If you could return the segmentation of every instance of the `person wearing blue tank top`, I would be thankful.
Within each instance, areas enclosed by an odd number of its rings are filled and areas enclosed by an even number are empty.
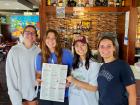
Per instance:
[[[41,77],[42,63],[44,63],[59,64],[68,65],[68,73],[67,73],[69,76],[72,65],[73,60],[73,56],[70,50],[66,49],[61,47],[60,38],[59,34],[57,33],[58,32],[52,29],[49,29],[46,33],[46,34],[43,38],[41,45],[41,53],[38,54],[35,61],[36,65],[37,79],[38,80],[40,80]],[[68,88],[66,88],[65,95],[65,97],[64,102],[58,102],[46,100],[39,99],[39,105],[68,105]]]

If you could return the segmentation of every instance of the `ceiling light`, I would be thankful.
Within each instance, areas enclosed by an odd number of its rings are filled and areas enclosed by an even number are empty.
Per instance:
[[[39,15],[39,12],[36,12],[36,15]]]
[[[32,15],[32,12],[24,12],[24,15],[28,16]]]
[[[16,14],[14,11],[12,14]]]

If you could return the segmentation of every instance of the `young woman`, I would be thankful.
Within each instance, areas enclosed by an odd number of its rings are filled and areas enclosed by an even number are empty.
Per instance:
[[[40,52],[36,58],[36,63],[37,77],[39,81],[41,73],[42,67],[42,63],[48,63],[57,64],[61,64],[68,65],[68,74],[70,73],[70,69],[72,66],[73,57],[71,52],[68,50],[61,47],[60,38],[60,37],[57,32],[58,31],[56,31],[52,29],[51,29],[47,31],[46,34],[43,39],[41,47],[42,49],[41,54]],[[40,98],[39,103],[39,105],[68,105],[68,89],[66,89],[65,93],[65,97],[64,102],[58,102],[46,100],[41,100]]]
[[[88,44],[85,37],[83,36],[79,36],[75,38],[74,45],[74,59],[73,68],[71,76],[67,77],[67,81],[71,83],[70,88],[69,105],[98,105],[98,95],[96,91],[97,91],[97,79],[98,73],[100,66],[100,64],[95,61],[92,55]]]
[[[7,81],[8,91],[12,104],[13,105],[23,105],[21,104],[28,105],[36,105],[36,101],[35,100],[37,96],[36,97],[35,90],[35,80],[36,82],[35,75],[35,58],[40,51],[40,50],[36,45],[35,47],[34,43],[36,39],[37,32],[35,27],[31,25],[29,25],[25,27],[23,33],[23,38],[24,38],[22,43],[16,45],[11,48],[8,54],[6,62],[6,73]]]
[[[98,48],[100,55],[103,59],[103,64],[100,69],[97,81],[98,81],[99,97],[99,105],[136,105],[136,94],[135,83],[135,79],[131,69],[129,65],[123,61],[118,59],[117,56],[117,47],[115,43],[115,38],[107,36],[103,36],[99,41]]]

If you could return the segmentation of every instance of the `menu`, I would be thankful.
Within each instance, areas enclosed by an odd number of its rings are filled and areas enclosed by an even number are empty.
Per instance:
[[[67,72],[68,66],[66,65],[55,64],[43,63],[42,70],[42,79],[41,88],[40,95],[40,99],[53,101],[64,102],[64,98],[65,92],[66,82]]]

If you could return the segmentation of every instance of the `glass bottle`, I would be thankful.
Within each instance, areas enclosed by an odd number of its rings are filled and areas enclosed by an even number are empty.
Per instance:
[[[102,5],[103,6],[108,6],[108,0],[103,0]]]
[[[124,7],[125,5],[125,0],[122,0],[121,2],[121,6]]]
[[[108,0],[108,6],[113,7],[114,7],[114,0]]]
[[[96,0],[95,3],[96,6],[101,6],[101,1],[100,0]]]
[[[68,0],[67,5],[69,7],[75,7],[76,5],[76,1],[72,0]]]
[[[85,1],[83,0],[78,0],[77,3],[77,7],[85,7]]]
[[[116,7],[120,7],[120,1],[118,0],[116,2]]]

